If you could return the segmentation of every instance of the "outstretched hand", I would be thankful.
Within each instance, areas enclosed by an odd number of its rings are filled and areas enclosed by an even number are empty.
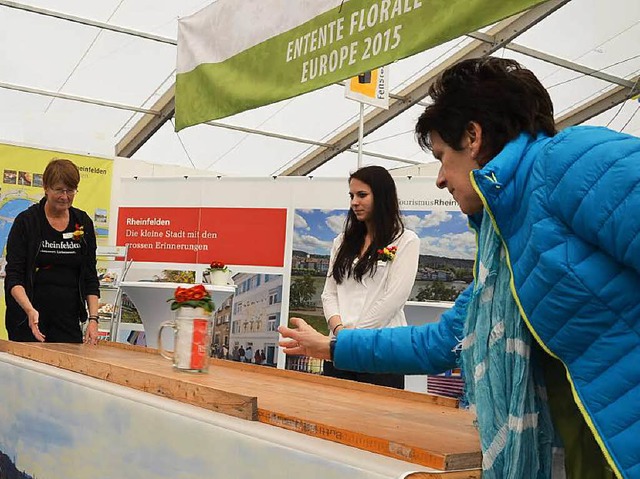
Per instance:
[[[294,328],[285,326],[280,326],[278,330],[284,339],[280,340],[279,344],[284,348],[283,353],[293,355],[303,355],[328,360],[330,359],[330,338],[318,332],[309,325],[301,318],[293,317],[289,319]]]

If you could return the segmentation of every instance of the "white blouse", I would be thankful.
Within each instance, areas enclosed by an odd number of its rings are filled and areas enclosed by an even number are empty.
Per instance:
[[[330,258],[329,271],[322,295],[323,309],[327,322],[332,316],[339,315],[344,326],[365,329],[403,326],[407,325],[403,309],[413,287],[418,266],[420,244],[420,240],[414,232],[406,229],[390,246],[397,246],[396,256],[390,261],[378,261],[375,275],[365,274],[360,283],[352,277],[344,279],[339,286],[331,275],[336,254],[343,240],[343,233],[334,240]]]

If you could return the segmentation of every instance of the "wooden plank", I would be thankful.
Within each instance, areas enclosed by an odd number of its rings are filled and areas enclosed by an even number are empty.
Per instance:
[[[266,374],[277,377],[289,378],[296,375],[302,380],[308,383],[321,384],[331,384],[353,391],[375,392],[380,396],[393,397],[410,398],[414,401],[454,408],[458,408],[459,400],[455,398],[438,395],[399,390],[394,388],[381,387],[369,384],[352,381],[346,381],[314,374],[303,372],[277,369],[273,368],[264,368]],[[255,371],[256,365],[217,359],[211,359],[211,364],[248,371]],[[132,346],[138,348],[140,346]]]
[[[176,371],[169,362],[149,349],[107,342],[99,345],[15,343],[0,341],[0,349],[13,354],[223,413],[254,420],[402,460],[446,471],[480,468],[481,456],[477,432],[473,424],[474,415],[453,407],[455,400],[314,375],[222,360],[211,360],[209,374],[193,374]]]
[[[403,391],[393,388],[382,388],[368,384],[351,381],[343,381],[332,378],[296,371],[283,370],[269,367],[265,367],[262,373],[275,377],[282,377],[289,378],[296,375],[302,380],[313,383],[326,384],[333,381],[340,381],[334,384],[346,389],[357,391],[373,391],[380,395],[391,397],[396,397],[411,398],[415,401],[455,408],[459,406],[459,400],[455,398],[439,395],[420,393],[409,391]],[[255,372],[255,365],[246,363],[236,362],[211,358],[209,363],[212,365],[246,371]],[[157,349],[153,348],[113,342],[106,342],[101,344],[113,348],[158,355],[159,353]]]
[[[468,453],[448,454],[440,452],[434,453],[425,448],[417,447],[368,434],[362,431],[355,431],[334,426],[328,423],[313,421],[304,418],[289,416],[259,408],[259,421],[276,426],[350,446],[413,463],[423,465],[441,470],[462,469],[476,465],[478,461],[478,455],[474,453]]]
[[[481,479],[481,469],[472,469],[472,470],[449,472],[436,473],[422,472],[411,473],[406,476],[406,479]]]
[[[257,420],[257,398],[210,387],[193,381],[185,381],[181,374],[172,370],[155,373],[147,370],[144,356],[135,358],[135,366],[119,365],[89,357],[77,352],[79,345],[73,345],[71,351],[61,351],[49,348],[37,343],[27,343],[9,342],[0,340],[0,351],[8,352],[14,355],[44,363],[135,389],[244,419]],[[154,355],[148,357],[156,359]]]

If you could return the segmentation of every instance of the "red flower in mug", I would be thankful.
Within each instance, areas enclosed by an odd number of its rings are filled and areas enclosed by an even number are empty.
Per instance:
[[[76,222],[75,226],[75,230],[72,234],[72,239],[76,241],[80,241],[84,234],[84,227]]]
[[[204,299],[208,294],[206,290],[203,285],[198,285],[194,287],[189,289],[190,298],[188,299],[197,301],[198,300]]]
[[[214,261],[212,262],[211,262],[209,267],[208,270],[209,272],[216,271],[220,270],[225,272],[229,270],[228,269],[226,265],[222,262],[218,261]]]
[[[208,312],[212,312],[215,305],[209,293],[208,293],[203,285],[199,284],[189,288],[177,287],[174,293],[174,297],[167,300],[167,302],[171,302],[171,310],[175,310],[181,307],[190,307],[195,308],[200,307]]]
[[[184,302],[189,300],[189,296],[187,290],[187,288],[178,287],[175,292],[174,296],[174,300],[178,302]]]

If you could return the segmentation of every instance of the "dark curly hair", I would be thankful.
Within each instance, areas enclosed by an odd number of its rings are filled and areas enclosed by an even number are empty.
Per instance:
[[[436,130],[446,144],[459,151],[463,148],[461,144],[464,133],[470,122],[477,122],[482,128],[482,148],[479,156],[488,161],[498,154],[506,144],[524,132],[534,136],[540,132],[552,136],[556,133],[552,102],[547,91],[533,73],[513,60],[491,57],[463,61],[445,70],[430,88],[429,95],[434,102],[425,108],[416,125],[415,131],[418,142],[423,149],[431,149],[429,133]]]
[[[396,186],[392,177],[386,169],[380,166],[368,166],[359,169],[350,176],[349,181],[356,179],[366,184],[371,188],[373,196],[373,219],[374,231],[370,232],[372,236],[372,243],[354,267],[354,260],[359,257],[364,243],[367,230],[365,223],[358,220],[354,212],[350,208],[345,225],[343,241],[335,257],[331,274],[337,283],[341,284],[343,280],[351,276],[361,282],[364,275],[375,273],[377,262],[377,250],[386,247],[404,231],[404,227],[400,214]]]

